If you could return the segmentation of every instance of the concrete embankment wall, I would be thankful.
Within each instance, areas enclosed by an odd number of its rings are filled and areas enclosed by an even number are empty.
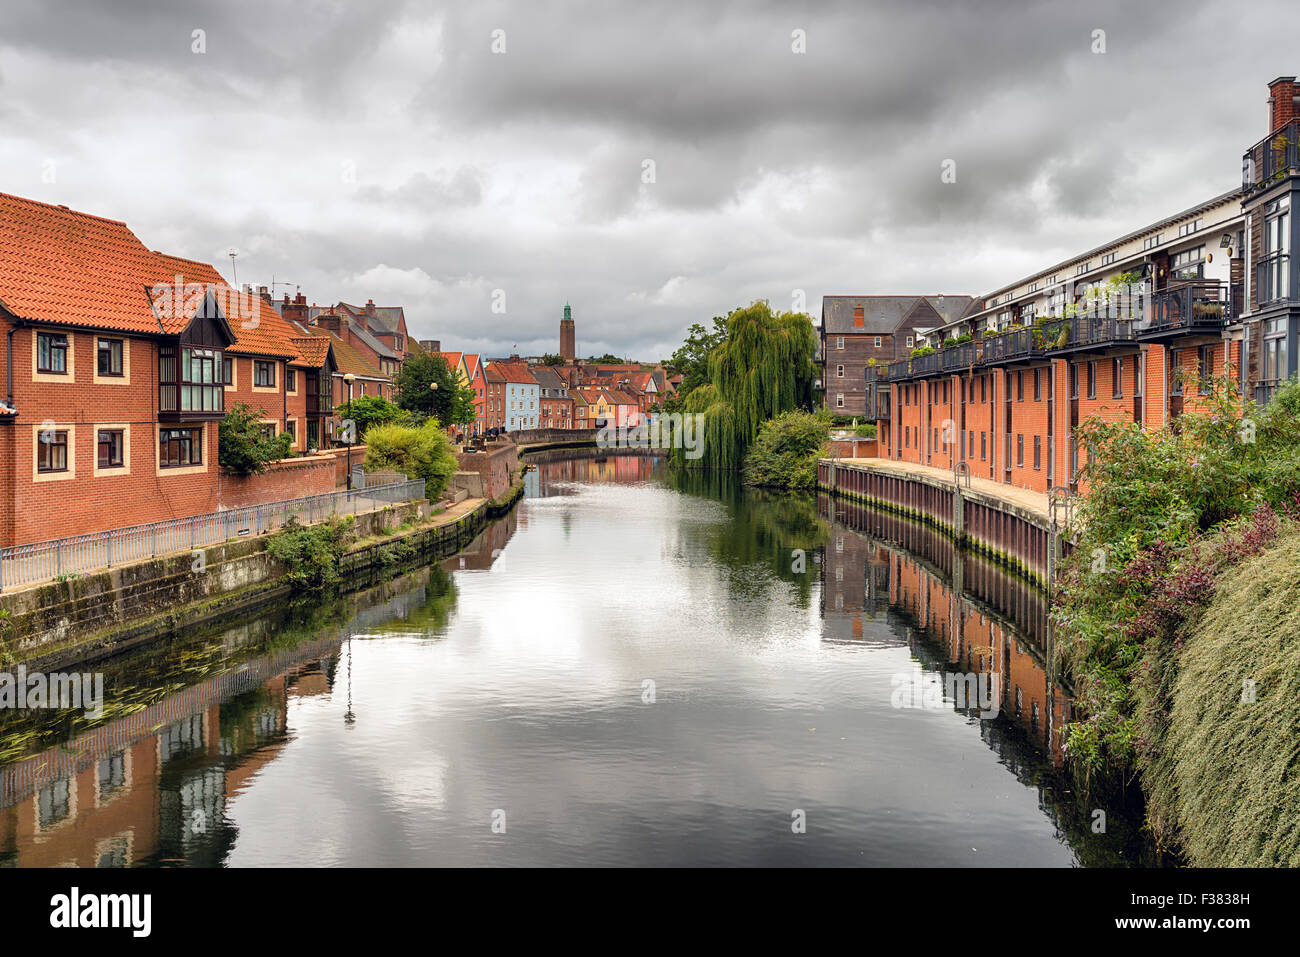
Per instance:
[[[266,536],[202,548],[201,572],[196,552],[181,552],[0,596],[0,606],[10,613],[2,649],[15,661],[26,661],[31,669],[51,671],[86,663],[184,628],[252,611],[294,593],[285,579],[286,569],[265,551]],[[434,561],[452,554],[470,542],[491,519],[509,510],[522,492],[521,482],[499,499],[456,506],[463,511],[443,523],[398,529],[404,522],[430,519],[433,507],[427,502],[407,503],[355,516],[358,543],[346,552],[339,566],[347,587],[359,587],[391,573],[400,564]]]
[[[862,503],[911,517],[940,529],[960,547],[972,548],[1044,585],[1052,579],[1057,563],[1070,547],[1062,530],[1054,530],[1049,519],[1037,512],[984,492],[923,475],[904,475],[892,470],[873,470],[870,466],[821,460],[818,471],[818,487],[836,497]]]

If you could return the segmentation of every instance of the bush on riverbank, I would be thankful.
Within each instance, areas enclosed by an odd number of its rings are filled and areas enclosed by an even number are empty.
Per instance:
[[[1277,536],[1256,555],[1220,571],[1208,606],[1158,657],[1143,687],[1143,706],[1161,725],[1159,744],[1145,764],[1143,779],[1149,795],[1149,818],[1158,837],[1176,844],[1192,866],[1300,866],[1300,745],[1294,731],[1300,724],[1300,581],[1295,574],[1295,556],[1300,548],[1300,526],[1286,521]]]
[[[458,467],[450,439],[435,418],[418,427],[392,423],[372,425],[365,435],[367,447],[364,466],[367,471],[399,471],[414,479],[423,478],[426,482],[426,498],[433,502],[439,496]]]
[[[1090,488],[1080,507],[1081,531],[1074,553],[1062,564],[1052,615],[1058,628],[1058,651],[1073,682],[1078,719],[1064,726],[1062,746],[1085,785],[1095,774],[1139,774],[1152,800],[1152,824],[1159,837],[1174,844],[1189,840],[1179,823],[1187,819],[1189,792],[1170,783],[1194,779],[1188,715],[1206,718],[1208,705],[1186,694],[1187,670],[1196,668],[1189,645],[1241,577],[1255,574],[1263,552],[1280,535],[1292,535],[1300,493],[1300,386],[1288,385],[1255,419],[1238,419],[1235,389],[1219,382],[1208,399],[1209,414],[1180,416],[1173,427],[1156,430],[1092,419],[1079,429],[1079,444],[1092,450],[1082,474]],[[1239,608],[1239,629],[1271,628],[1258,608]],[[1273,805],[1268,791],[1253,795],[1259,806],[1294,816],[1296,804]],[[1275,735],[1296,722],[1276,714],[1264,723]],[[1239,773],[1258,780],[1268,769],[1242,766]],[[1215,660],[1203,637],[1198,646],[1207,661]],[[1252,672],[1264,673],[1270,661],[1257,658]],[[1213,685],[1223,695],[1230,674]],[[1300,643],[1293,631],[1289,644]]]
[[[343,553],[353,536],[354,517],[350,516],[333,516],[325,522],[304,526],[292,517],[282,530],[267,538],[266,551],[288,569],[287,578],[295,587],[308,590],[321,590],[340,581],[339,566]]]
[[[774,488],[808,490],[816,487],[817,459],[828,454],[829,423],[826,416],[801,412],[786,412],[764,423],[746,455],[743,468],[743,478],[747,485]]]

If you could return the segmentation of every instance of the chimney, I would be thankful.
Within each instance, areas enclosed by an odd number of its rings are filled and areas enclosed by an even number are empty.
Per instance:
[[[1281,76],[1269,83],[1270,135],[1293,121],[1297,117],[1295,76]]]
[[[316,326],[338,333],[340,332],[340,318],[337,314],[329,313],[318,315],[315,321]]]
[[[418,340],[419,344],[427,351],[436,353],[441,352],[440,341],[438,340]]]
[[[365,313],[371,316],[375,315],[376,308],[373,299],[368,299],[365,309]]]

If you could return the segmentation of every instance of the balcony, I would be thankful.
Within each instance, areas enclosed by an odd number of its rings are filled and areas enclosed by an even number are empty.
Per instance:
[[[1137,345],[1134,338],[1134,320],[1130,318],[1118,318],[1107,315],[1085,315],[1046,322],[1037,331],[1037,338],[1045,355],[1056,356],[1075,353],[1096,353],[1105,352],[1117,347]]]
[[[1035,329],[1027,327],[1019,327],[984,339],[981,360],[984,365],[996,365],[1031,361],[1042,356],[1042,350],[1034,338]]]
[[[1228,298],[1225,284],[1210,282],[1193,282],[1153,294],[1149,320],[1136,323],[1137,338],[1146,341],[1168,339],[1190,335],[1217,335],[1223,328],[1228,316]]]
[[[1284,254],[1275,253],[1259,261],[1256,266],[1256,291],[1257,305],[1262,306],[1292,299],[1290,257]]]
[[[923,378],[941,373],[943,368],[942,363],[943,357],[941,351],[926,355],[918,356],[908,360],[908,378]]]
[[[944,371],[955,374],[969,370],[980,361],[980,355],[981,343],[976,340],[944,348],[939,354],[941,358],[941,366]]]
[[[1243,155],[1243,195],[1248,196],[1260,192],[1280,182],[1289,175],[1300,172],[1300,123],[1293,122],[1254,145]]]
[[[891,397],[889,391],[879,391],[873,388],[868,391],[866,398],[866,420],[871,421],[890,420],[891,404]]]

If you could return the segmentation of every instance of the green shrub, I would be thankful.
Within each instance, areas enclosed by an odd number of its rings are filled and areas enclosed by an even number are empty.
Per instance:
[[[352,516],[333,517],[324,522],[313,525],[303,525],[294,517],[278,532],[268,538],[266,548],[269,554],[288,569],[287,579],[297,587],[309,590],[321,590],[339,581],[339,565],[343,552],[352,538],[354,520]]]
[[[435,419],[428,419],[423,425],[416,427],[394,424],[375,425],[367,432],[364,466],[368,471],[396,471],[405,473],[412,479],[421,478],[426,481],[426,497],[433,501],[439,496],[458,467],[450,439]]]
[[[237,402],[228,412],[219,425],[219,439],[218,460],[221,467],[237,475],[258,474],[264,472],[268,464],[288,457],[292,440],[288,433],[283,432],[273,437],[266,435],[259,411],[242,402]]]
[[[817,460],[827,454],[828,429],[825,420],[817,415],[795,411],[781,414],[763,424],[745,459],[743,470],[744,481],[747,485],[793,489],[810,489],[816,486]]]
[[[351,419],[356,425],[356,442],[363,442],[365,435],[372,426],[390,423],[415,424],[410,419],[412,413],[379,396],[359,396],[348,402],[344,402],[336,409],[336,413],[341,420]]]

